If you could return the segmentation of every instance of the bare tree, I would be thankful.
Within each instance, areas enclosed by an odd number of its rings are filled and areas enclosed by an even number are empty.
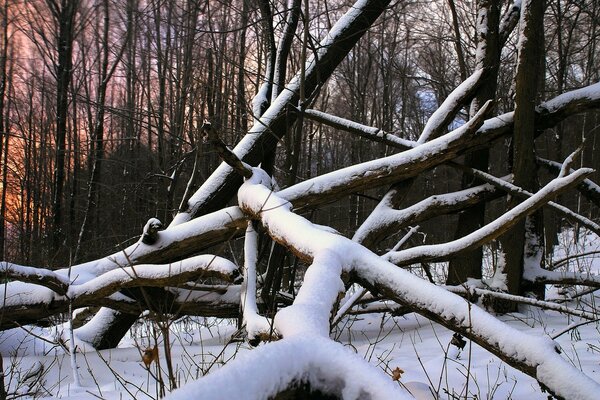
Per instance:
[[[538,159],[534,140],[559,123],[600,107],[600,83],[587,82],[546,99],[540,87],[543,53],[544,4],[538,1],[515,2],[503,11],[498,1],[479,1],[476,15],[453,1],[432,2],[435,11],[451,6],[452,21],[418,4],[393,4],[386,0],[361,0],[333,11],[329,2],[314,6],[310,1],[260,2],[256,9],[246,0],[223,2],[149,2],[144,10],[131,0],[122,14],[106,0],[91,12],[80,2],[46,3],[52,12],[47,26],[57,27],[60,49],[30,23],[25,33],[55,69],[55,79],[32,76],[17,104],[8,111],[25,142],[26,176],[23,181],[22,232],[43,236],[47,222],[56,231],[54,246],[63,225],[55,194],[70,184],[74,209],[83,209],[78,245],[83,255],[86,230],[102,238],[105,232],[88,221],[94,212],[116,226],[139,223],[127,210],[141,208],[150,217],[138,237],[107,256],[54,270],[3,262],[1,330],[44,321],[77,308],[100,307],[99,311],[72,333],[95,349],[114,347],[144,311],[168,321],[184,314],[238,319],[250,344],[266,341],[243,363],[235,361],[172,395],[183,398],[193,391],[222,396],[250,368],[265,368],[265,357],[273,362],[252,387],[267,399],[282,393],[299,396],[305,382],[313,393],[340,398],[347,389],[369,398],[402,398],[408,394],[329,336],[333,322],[367,292],[438,323],[470,339],[515,368],[537,379],[542,389],[559,398],[594,398],[600,385],[571,365],[551,339],[516,331],[473,302],[475,296],[493,297],[509,311],[524,303],[593,319],[588,312],[523,296],[524,281],[541,288],[547,283],[600,287],[596,275],[575,273],[566,278],[540,264],[542,248],[533,215],[546,207],[598,234],[600,226],[591,218],[551,200],[578,187],[596,206],[600,191],[590,178],[594,171],[575,161],[577,151],[563,161]],[[415,245],[408,237],[431,219],[450,214],[455,238]],[[481,269],[482,247],[501,240],[506,262],[498,268],[496,286],[486,286]],[[430,272],[426,280],[403,269],[432,262],[449,263],[447,284],[463,285],[470,278],[479,278],[476,286],[437,286]],[[95,54],[74,47],[76,14],[102,30]],[[492,176],[490,150],[511,137],[512,175]],[[499,89],[510,68],[512,46],[516,46],[515,111],[499,112],[512,101]],[[89,164],[90,176],[86,191],[72,182],[77,163]],[[484,212],[492,200],[508,196],[510,208],[486,220]],[[115,212],[94,204],[105,186],[114,193]],[[461,16],[476,19],[476,52],[467,51],[468,24]],[[228,146],[246,126],[244,111],[253,109],[253,125],[234,146]],[[39,162],[54,150],[65,159],[55,159],[55,174]],[[306,352],[306,356],[294,363],[279,362],[281,353]],[[544,183],[535,164],[547,165],[553,176]],[[70,69],[95,65],[96,79]],[[358,284],[358,294],[339,304],[349,286]],[[80,144],[79,128],[91,133],[89,147]],[[144,154],[149,165],[140,169],[133,156]],[[448,182],[449,171],[464,174],[463,181]],[[520,16],[518,43],[509,35]],[[332,227],[337,217],[345,220],[335,226],[353,237],[351,241]],[[135,187],[131,191],[113,182],[116,176]],[[358,378],[343,367],[350,363],[361,371]],[[59,125],[67,133],[71,122],[71,136],[57,137]],[[251,101],[245,94],[254,86],[258,90]],[[79,158],[64,154],[84,148]],[[235,240],[243,237],[243,258]],[[54,120],[53,104],[64,120]],[[168,338],[168,322],[161,327]],[[39,4],[31,10],[44,14]],[[217,155],[222,164],[212,168]],[[444,37],[448,27],[454,36]]]

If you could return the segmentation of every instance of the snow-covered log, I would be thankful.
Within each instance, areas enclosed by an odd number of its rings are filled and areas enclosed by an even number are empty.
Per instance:
[[[224,258],[210,255],[201,255],[177,262],[163,265],[139,265],[111,270],[96,276],[90,274],[84,275],[72,276],[72,280],[66,287],[66,292],[61,294],[47,287],[25,282],[9,282],[2,286],[0,293],[4,317],[0,322],[0,327],[6,328],[29,321],[36,321],[51,315],[66,311],[70,303],[75,308],[97,305],[113,306],[118,309],[139,312],[139,305],[135,304],[134,300],[118,292],[125,289],[144,287],[169,287],[203,278],[212,277],[234,283],[240,276],[237,266]],[[58,271],[54,274],[68,284],[67,277]],[[17,265],[12,268],[18,270]],[[25,268],[25,272],[31,269]]]

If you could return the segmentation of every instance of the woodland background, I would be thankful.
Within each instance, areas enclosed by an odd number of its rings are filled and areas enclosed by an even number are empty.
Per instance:
[[[51,0],[25,2],[4,0],[1,9],[0,66],[0,103],[1,147],[0,258],[28,265],[61,266],[94,259],[122,248],[136,240],[149,217],[157,217],[166,225],[183,205],[184,192],[191,194],[220,162],[212,147],[204,143],[198,130],[205,118],[217,126],[224,142],[234,146],[254,122],[251,102],[264,80],[271,28],[279,36],[284,25],[285,5],[281,4],[265,17],[256,1],[224,1]],[[476,1],[399,1],[387,10],[348,55],[323,89],[314,107],[410,139],[418,138],[429,116],[454,88],[474,70]],[[538,101],[599,80],[598,44],[600,7],[595,0],[549,1],[544,17],[544,50]],[[293,131],[278,147],[275,175],[282,187],[348,165],[391,153],[385,145],[368,142],[305,118],[303,136],[293,139]],[[581,163],[599,170],[600,156],[596,149],[598,112],[590,111],[562,122],[536,142],[538,155],[560,161],[586,138]],[[371,191],[350,196],[340,203],[314,212],[313,219],[350,235],[375,205],[382,192]],[[460,176],[451,168],[442,166],[420,175],[406,203],[437,193],[460,189]],[[496,105],[498,114],[513,109],[516,37],[513,33],[502,51]],[[314,44],[350,4],[344,1],[311,2],[307,35]],[[441,217],[422,226],[429,242],[445,241],[454,235],[455,217]],[[493,147],[490,168],[497,176],[506,173],[509,140]],[[598,210],[574,196],[565,196],[565,203],[586,216],[597,217]],[[287,69],[288,77],[300,68],[302,40],[293,41]],[[550,234],[562,225],[556,218],[545,226]],[[300,22],[295,38],[302,38],[304,25]],[[503,208],[488,208],[495,216]]]

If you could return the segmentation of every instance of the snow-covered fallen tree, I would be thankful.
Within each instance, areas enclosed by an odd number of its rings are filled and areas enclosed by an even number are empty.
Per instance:
[[[494,272],[494,286],[482,279],[465,281],[462,286],[442,287],[428,271],[428,281],[411,273],[409,268],[433,262],[447,262],[492,243],[544,207],[598,235],[600,228],[596,222],[554,201],[559,195],[577,187],[597,203],[598,187],[589,178],[593,171],[583,166],[574,169],[574,160],[537,160],[553,172],[553,179],[534,191],[515,185],[515,171],[501,178],[465,164],[462,158],[514,135],[516,111],[495,115],[493,99],[479,98],[487,79],[498,79],[490,66],[479,67],[448,95],[430,117],[416,140],[310,108],[338,65],[390,4],[387,0],[357,0],[317,45],[304,40],[305,52],[309,46],[313,53],[282,91],[266,78],[254,100],[255,124],[232,150],[219,139],[219,131],[207,121],[201,128],[223,162],[193,194],[181,201],[182,207],[165,230],[157,219],[150,218],[138,242],[104,258],[55,270],[2,262],[0,266],[3,282],[0,329],[13,334],[27,324],[55,324],[63,328],[56,341],[71,353],[72,368],[77,378],[76,352],[114,348],[140,316],[154,319],[167,340],[171,322],[182,316],[237,318],[240,336],[256,348],[169,395],[174,399],[188,399],[200,393],[207,399],[234,398],[263,399],[296,395],[296,389],[334,398],[353,399],[411,398],[411,394],[382,371],[330,337],[332,329],[363,298],[374,305],[356,312],[415,312],[471,340],[512,367],[534,378],[545,391],[559,398],[594,399],[600,389],[600,384],[572,365],[552,338],[516,330],[498,319],[480,298],[492,298],[514,304],[526,304],[594,321],[594,309],[577,309],[519,293],[504,293],[507,272],[501,262]],[[388,147],[387,155],[331,171],[279,189],[266,169],[279,143],[304,118]],[[522,201],[466,235],[439,244],[412,245],[409,239],[418,229],[415,225],[442,215],[455,214],[505,196]],[[329,226],[314,224],[306,214],[354,194],[376,189],[387,191],[349,240]],[[545,100],[532,110],[532,124],[537,135],[572,116],[600,107],[600,82]],[[447,193],[434,194],[407,205],[404,200],[416,179],[441,166],[475,176],[476,185]],[[528,285],[560,284],[600,287],[600,279],[592,272],[545,270],[539,259],[537,265],[526,265],[519,277]],[[521,10],[520,0],[508,9],[498,26],[501,44],[505,43]],[[292,277],[290,294],[280,290],[285,257],[294,257],[294,266],[302,265],[306,272]],[[234,248],[227,257],[218,247],[243,236],[243,257]],[[380,243],[410,228],[409,232],[388,252]],[[5,356],[22,351],[9,339],[0,349]],[[74,324],[75,316],[84,308],[92,314],[79,325]],[[473,114],[466,118],[460,112],[477,98]],[[169,366],[171,390],[178,386]],[[484,1],[479,21],[486,21]],[[265,292],[276,300],[267,305]],[[272,76],[285,76],[285,71],[275,71]],[[227,206],[232,198],[238,205]]]

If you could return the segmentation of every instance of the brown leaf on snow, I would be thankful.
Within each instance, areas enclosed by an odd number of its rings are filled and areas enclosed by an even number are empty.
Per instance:
[[[155,346],[152,348],[148,348],[143,352],[142,356],[142,360],[147,368],[148,368],[154,360],[155,363],[158,359],[158,348],[159,347]]]
[[[397,381],[401,379],[401,377],[404,372],[403,370],[398,367],[396,367],[392,372],[392,377],[393,381]]]

